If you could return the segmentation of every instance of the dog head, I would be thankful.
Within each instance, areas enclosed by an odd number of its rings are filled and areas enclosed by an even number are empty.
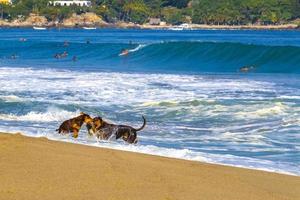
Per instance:
[[[83,112],[80,113],[80,114],[83,118],[84,123],[89,124],[93,123],[93,119],[87,114]]]
[[[103,124],[103,119],[100,117],[96,117],[93,119],[93,123],[96,129],[100,128]]]
[[[97,128],[98,129],[102,126],[103,122],[102,118],[100,117],[96,117],[92,119],[92,122],[86,124],[86,126],[88,130],[89,135],[92,135],[96,133],[97,132]]]
[[[136,132],[131,130],[131,131],[123,133],[122,138],[123,140],[131,144],[136,144],[137,142],[137,134]]]

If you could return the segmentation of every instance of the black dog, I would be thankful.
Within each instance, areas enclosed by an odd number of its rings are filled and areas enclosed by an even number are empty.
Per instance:
[[[122,138],[125,141],[131,144],[133,143],[137,143],[137,132],[142,130],[146,125],[146,119],[142,115],[143,120],[143,124],[140,128],[136,129],[130,126],[124,125],[119,125],[111,124],[105,121],[100,117],[94,117],[93,122],[94,128],[89,124],[86,125],[88,130],[89,135],[95,135],[98,139],[107,140],[115,136],[116,139]]]
[[[93,124],[92,126],[93,120],[89,115],[82,112],[81,111],[80,115],[74,118],[64,121],[59,127],[56,131],[58,131],[59,134],[62,134],[73,133],[73,137],[76,138],[77,138],[82,125],[83,125],[83,123],[89,124],[90,128],[91,126],[91,131],[93,128]]]

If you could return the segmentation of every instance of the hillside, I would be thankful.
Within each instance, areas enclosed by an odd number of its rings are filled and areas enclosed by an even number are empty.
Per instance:
[[[48,0],[13,0],[11,4],[0,4],[1,16],[2,20],[11,21],[17,20],[22,21],[26,20],[32,14],[43,16],[49,21],[59,23],[75,15],[79,16],[84,13],[94,13],[100,17],[105,23],[130,22],[137,24],[143,24],[149,21],[150,18],[158,18],[168,24],[176,25],[183,23],[188,23],[214,25],[247,25],[251,24],[266,25],[275,25],[288,23],[300,17],[300,3],[296,0],[250,0],[246,1],[242,0],[194,0],[190,1],[186,0],[92,0],[92,6],[88,7],[71,6],[71,7],[50,6]]]

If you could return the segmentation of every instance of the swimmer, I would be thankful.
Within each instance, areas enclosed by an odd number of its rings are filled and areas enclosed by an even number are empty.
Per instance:
[[[16,59],[18,56],[15,54],[13,54],[9,57],[12,59]]]
[[[72,59],[73,62],[76,62],[78,60],[77,57],[78,56],[73,56]]]
[[[54,58],[59,59],[64,58],[68,56],[68,54],[65,50],[64,52],[59,54],[60,53],[56,53],[54,56]]]
[[[61,53],[61,57],[64,58],[68,56],[68,54],[65,50],[62,55]]]
[[[26,42],[28,40],[25,38],[20,38],[19,41],[22,42]]]
[[[64,42],[63,46],[66,47],[70,46],[69,45],[69,42],[68,41],[64,41]]]
[[[90,40],[86,40],[86,44],[90,44]]]
[[[255,68],[254,66],[244,66],[240,68],[239,71],[240,72],[241,72],[245,73],[250,72],[256,69]]]
[[[61,58],[60,54],[56,53],[54,56],[54,58],[59,59]]]

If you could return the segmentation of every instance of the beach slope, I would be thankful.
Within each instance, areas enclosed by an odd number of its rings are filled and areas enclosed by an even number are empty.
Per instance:
[[[27,200],[70,199],[75,200],[79,199],[132,200],[141,200],[145,199],[158,200],[200,199],[217,200],[233,200],[237,199],[250,200],[267,200],[271,199],[286,200],[293,200],[300,199],[300,181],[299,177],[246,169],[188,161],[172,159],[154,156],[79,145],[61,142],[51,141],[45,138],[30,138],[19,135],[5,134],[0,134],[0,200],[18,199]]]

